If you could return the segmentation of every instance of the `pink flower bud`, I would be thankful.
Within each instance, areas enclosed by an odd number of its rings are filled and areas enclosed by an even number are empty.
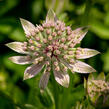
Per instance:
[[[75,38],[73,37],[75,36],[72,32],[71,37],[71,38]]]
[[[74,64],[75,63],[74,59],[71,59],[69,60],[71,64]]]
[[[63,48],[64,46],[63,42],[61,45],[60,43],[60,47]]]
[[[27,46],[27,42],[24,42],[24,46]]]
[[[55,50],[56,54],[58,54],[59,56],[60,52],[59,50]]]
[[[76,51],[76,55],[80,55],[82,53],[80,51]]]
[[[46,61],[46,64],[49,65],[50,64],[49,61]]]
[[[71,27],[69,26],[66,27],[67,31],[71,31]]]
[[[44,57],[40,57],[39,60],[40,62],[43,61]]]
[[[64,45],[64,50],[67,50],[68,46]]]
[[[33,40],[31,39],[29,39],[29,43],[32,44],[33,44]]]
[[[59,42],[56,42],[55,45],[58,46],[59,46]]]
[[[46,23],[46,27],[48,27],[49,29],[50,25],[49,23],[48,23]]]
[[[40,39],[40,37],[36,36],[35,38],[38,42]]]
[[[62,32],[65,31],[65,27],[63,26],[61,26],[61,30]]]
[[[56,62],[55,60],[54,65],[57,66],[58,64],[57,60]]]
[[[60,36],[63,34],[61,33],[63,32],[59,31],[56,33]]]
[[[67,31],[67,34],[70,35],[71,33],[71,31]]]
[[[44,23],[41,25],[45,28],[46,27],[46,23]]]
[[[67,39],[69,41],[72,39],[69,35]]]
[[[26,45],[25,47],[24,45],[23,50],[26,51],[27,49]]]
[[[52,36],[50,36],[49,35],[48,40],[52,40]]]
[[[39,31],[37,27],[35,29],[36,34],[37,33],[39,33]]]
[[[30,46],[30,50],[34,50],[36,48],[34,46]]]
[[[32,55],[36,56],[40,55],[36,52]]]
[[[25,37],[30,38],[31,34],[32,33],[29,33],[25,35],[27,36]]]
[[[68,54],[71,55],[73,54],[73,51],[69,51]]]
[[[39,31],[43,31],[44,30],[42,26],[40,26],[42,25],[38,26]]]
[[[72,43],[69,45],[72,49],[74,46],[74,44]]]
[[[35,59],[34,64],[38,64],[38,59]]]
[[[54,46],[54,50],[57,50],[58,48],[58,46]]]
[[[67,67],[64,67],[64,71],[67,71]]]
[[[50,25],[52,26],[50,27],[52,27],[56,26],[55,25],[52,21]]]
[[[51,52],[48,52],[47,55],[49,57],[51,57]]]
[[[59,30],[59,26],[57,24],[55,28],[57,30]]]
[[[33,31],[31,33],[32,36],[35,36],[36,33]]]
[[[52,35],[53,36],[55,37],[57,35],[56,32],[53,32]]]
[[[60,71],[60,69],[58,65],[55,69],[56,71]]]
[[[45,39],[42,40],[44,41],[42,42],[47,43],[47,40]]]
[[[37,47],[40,48],[41,48],[41,44],[37,44]]]
[[[50,30],[48,29],[47,28],[46,32],[49,36],[50,33]]]
[[[53,49],[51,45],[50,44],[47,48],[52,51]]]
[[[67,59],[67,55],[64,55],[63,58],[66,59]]]
[[[52,44],[55,45],[56,45],[56,41],[53,41]]]
[[[51,67],[47,67],[47,70],[50,71],[51,69]]]
[[[64,42],[67,40],[63,37],[62,39],[61,37],[61,41]]]

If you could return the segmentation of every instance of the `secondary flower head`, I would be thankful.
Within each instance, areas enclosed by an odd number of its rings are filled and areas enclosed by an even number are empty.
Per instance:
[[[44,68],[45,68],[39,84],[40,88],[45,88],[48,82],[50,76],[51,66],[51,61],[53,66],[53,71],[55,79],[59,84],[65,87],[68,87],[69,83],[69,76],[67,72],[67,69],[71,69],[72,72],[85,73],[95,72],[95,69],[85,63],[78,60],[79,59],[83,59],[91,57],[99,53],[98,51],[92,49],[82,48],[79,47],[75,48],[75,45],[80,43],[81,41],[84,37],[87,32],[87,28],[85,27],[78,28],[75,30],[71,30],[71,28],[70,26],[66,26],[65,23],[57,19],[57,18],[53,10],[49,10],[45,20],[41,25],[37,25],[35,26],[31,23],[28,21],[21,18],[20,20],[27,38],[27,41],[25,42],[14,42],[6,44],[7,46],[17,52],[22,54],[26,54],[26,56],[16,56],[10,57],[10,60],[17,64],[33,64],[25,70],[24,75],[24,80],[27,79],[31,78],[38,74],[44,66]]]
[[[99,108],[103,108],[104,109],[104,107],[109,107],[109,82],[105,80],[107,79],[104,78],[106,78],[103,72],[99,74],[97,78],[93,78],[95,77],[91,74],[89,75],[87,83],[84,84],[86,84],[87,92],[91,102],[93,103],[93,105]]]

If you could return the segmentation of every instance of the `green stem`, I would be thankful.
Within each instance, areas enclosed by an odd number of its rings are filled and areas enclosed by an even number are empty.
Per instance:
[[[58,88],[58,85],[57,85],[53,72],[52,60],[51,62],[51,76],[53,88],[53,91],[55,103],[55,109],[59,109],[59,95],[58,90],[59,92]]]

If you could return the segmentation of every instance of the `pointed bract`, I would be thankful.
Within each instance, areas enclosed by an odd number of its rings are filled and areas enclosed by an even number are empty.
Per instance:
[[[76,58],[79,59],[84,59],[92,57],[100,53],[100,52],[97,51],[92,49],[84,48],[79,48],[78,50],[77,48],[76,54]]]
[[[24,19],[20,18],[21,23],[26,35],[31,35],[31,32],[35,30],[35,26],[30,22]]]
[[[72,35],[73,33],[75,37],[74,37],[73,41],[75,44],[75,45],[79,43],[80,43],[80,42],[84,37],[88,31],[88,27],[81,27],[79,28],[75,29],[77,30],[72,31]]]
[[[106,77],[106,81],[109,82],[109,72]]]
[[[29,64],[32,63],[32,60],[30,56],[13,56],[9,58],[11,61],[17,64],[23,64],[21,65],[25,64]]]
[[[84,87],[86,90],[87,86],[87,81],[85,77],[84,78]]]
[[[56,22],[57,20],[57,18],[53,10],[51,9],[49,9],[49,10],[46,17],[46,22]]]
[[[24,54],[28,54],[28,52],[24,51],[23,47],[23,43],[21,42],[12,42],[5,45],[7,46],[11,49],[19,53]]]
[[[55,80],[61,85],[67,88],[68,88],[70,79],[69,80],[69,75],[66,73],[61,72],[57,71],[54,71]]]
[[[89,74],[88,79],[88,81],[91,81],[95,79],[93,75],[94,74]]]
[[[38,64],[40,65],[34,64],[36,65],[31,65],[29,68],[28,66],[24,73],[24,80],[31,78],[38,74],[41,70],[43,66],[43,64]]]
[[[104,72],[102,72],[98,75],[97,79],[100,80],[104,80],[105,82],[105,76]]]
[[[50,76],[50,72],[48,72],[44,71],[44,73],[41,78],[40,80],[39,87],[40,88],[43,90],[45,89],[48,83],[49,78]]]
[[[75,72],[82,73],[87,73],[96,72],[96,70],[87,64],[83,62],[79,61],[76,60],[74,64],[73,65],[69,64],[71,65],[73,69],[71,69]]]

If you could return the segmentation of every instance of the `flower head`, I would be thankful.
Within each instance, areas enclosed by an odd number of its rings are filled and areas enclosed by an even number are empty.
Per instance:
[[[24,80],[27,79],[31,78],[38,74],[45,65],[45,69],[42,76],[40,80],[40,85],[39,83],[40,88],[45,88],[48,82],[50,76],[51,64],[51,60],[53,64],[53,71],[55,78],[56,81],[61,85],[65,87],[68,87],[69,83],[69,76],[67,72],[67,69],[71,69],[72,72],[85,73],[95,72],[95,69],[85,63],[78,60],[79,59],[83,59],[91,57],[99,53],[98,51],[91,49],[83,48],[77,47],[79,48],[75,48],[75,45],[80,43],[81,41],[84,37],[87,32],[87,28],[86,27],[82,27],[72,31],[70,26],[65,26],[65,23],[57,19],[57,18],[53,10],[49,10],[45,21],[40,25],[35,26],[31,23],[28,21],[21,18],[20,20],[27,38],[27,41],[25,42],[14,42],[6,44],[8,47],[17,52],[23,54],[27,55],[25,56],[16,56],[10,57],[10,60],[17,64],[33,64],[25,70],[24,75]]]
[[[86,84],[87,92],[91,102],[92,102],[94,106],[102,108],[101,107],[104,109],[104,107],[109,107],[109,82],[107,81],[106,81],[104,73],[103,72],[99,74],[97,78],[96,78],[91,74],[89,75],[87,83],[84,84]]]

